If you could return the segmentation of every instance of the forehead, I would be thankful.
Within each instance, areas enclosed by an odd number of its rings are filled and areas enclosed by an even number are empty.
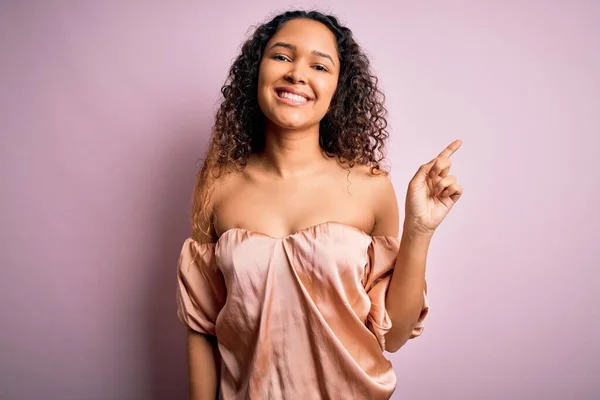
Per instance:
[[[335,36],[324,24],[313,20],[305,19],[295,19],[287,22],[275,33],[268,43],[267,48],[272,44],[276,42],[285,42],[296,46],[299,51],[305,51],[310,52],[315,50],[329,53],[334,59],[337,59],[337,48]]]

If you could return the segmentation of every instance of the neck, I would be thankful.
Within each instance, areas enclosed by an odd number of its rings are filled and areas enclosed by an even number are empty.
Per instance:
[[[323,153],[319,143],[319,125],[303,130],[291,130],[272,125],[267,123],[265,127],[265,145],[263,151],[257,156],[265,169],[281,178],[295,177],[313,172],[320,167],[326,162],[327,158]]]

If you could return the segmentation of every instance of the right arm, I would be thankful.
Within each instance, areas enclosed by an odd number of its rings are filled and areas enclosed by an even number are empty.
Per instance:
[[[215,336],[203,334],[195,331],[192,329],[187,329],[187,345],[188,363],[189,395],[189,400],[214,400],[218,398],[219,390],[221,358],[218,350],[217,339]],[[203,243],[207,243],[212,242],[211,235],[204,232],[199,232],[198,242]],[[212,225],[212,221],[202,218],[200,225],[203,229],[209,225],[214,229]],[[210,197],[208,208],[212,211],[214,204],[214,197]]]
[[[189,400],[213,400],[217,399],[220,377],[220,357],[216,342],[216,338],[198,333],[188,328],[187,340],[188,350],[189,395]]]
[[[221,357],[219,353],[217,341],[213,328],[208,330],[213,334],[205,334],[189,328],[187,334],[189,390],[189,400],[216,400],[219,393],[220,383]],[[209,197],[207,207],[208,213],[198,215],[199,223],[194,229],[198,229],[196,239],[198,243],[214,243],[216,239],[215,229],[212,219],[214,209],[221,192],[221,182],[219,178],[218,182],[214,182],[214,190]],[[199,292],[215,294],[214,290],[218,293],[223,293],[227,290],[220,274],[220,279],[215,276],[210,277],[215,280],[209,285],[203,287]],[[215,309],[216,305],[208,301],[211,306],[211,319],[216,317]],[[198,204],[202,204],[202,199],[197,199]],[[200,191],[197,189],[195,195],[199,195]]]

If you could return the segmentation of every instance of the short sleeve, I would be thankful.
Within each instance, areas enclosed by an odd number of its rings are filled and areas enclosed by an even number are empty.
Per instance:
[[[176,293],[178,318],[191,329],[201,334],[215,335],[215,324],[217,317],[225,302],[226,296],[226,288],[223,276],[215,261],[215,244],[201,244],[190,238],[185,241],[179,259],[177,269],[177,286]]]
[[[371,305],[366,324],[367,328],[376,336],[382,350],[385,350],[385,336],[392,326],[391,320],[385,306],[386,295],[391,281],[399,249],[399,239],[389,236],[377,236],[372,238],[372,241],[368,251],[368,262],[363,281],[363,284],[371,302]],[[420,336],[424,329],[424,323],[429,310],[429,305],[427,299],[427,287],[425,283],[425,289],[423,295],[423,304],[419,318],[411,334],[410,339]]]

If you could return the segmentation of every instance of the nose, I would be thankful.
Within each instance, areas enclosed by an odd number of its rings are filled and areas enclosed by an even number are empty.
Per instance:
[[[296,66],[286,73],[285,78],[288,82],[295,84],[301,83],[305,84],[306,83],[306,79],[305,75],[300,71],[300,69]]]

